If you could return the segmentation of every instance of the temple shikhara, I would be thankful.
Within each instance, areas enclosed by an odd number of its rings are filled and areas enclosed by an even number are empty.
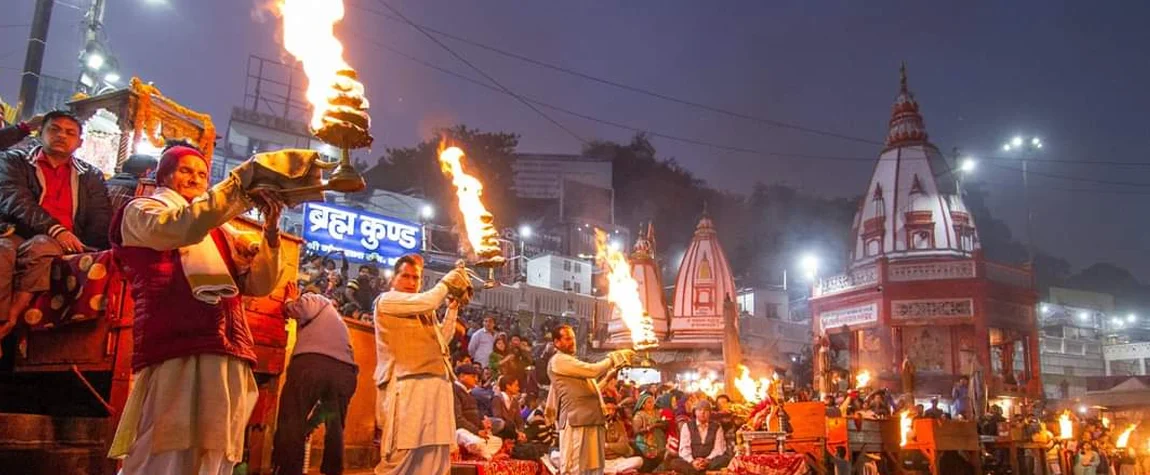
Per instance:
[[[964,203],[954,169],[930,141],[918,103],[909,88],[904,66],[884,146],[854,219],[848,269],[843,274],[819,280],[814,286],[811,302],[816,349],[816,383],[828,388],[841,380],[854,387],[854,376],[865,370],[878,377],[872,384],[902,392],[910,388],[918,396],[943,395],[945,400],[962,376],[985,380],[990,397],[1040,396],[1037,325],[1034,311],[1037,297],[1029,270],[987,261],[981,251],[976,224]]]
[[[698,223],[692,240],[684,254],[677,276],[672,305],[671,342],[685,346],[710,347],[717,348],[721,345],[724,331],[723,307],[724,301],[734,301],[736,289],[727,259],[719,242],[712,220],[705,213]]]
[[[647,354],[658,369],[663,381],[690,378],[696,383],[704,379],[707,387],[722,388],[722,379],[734,377],[736,372],[726,369],[738,366],[742,360],[738,337],[736,308],[733,302],[737,291],[728,261],[718,239],[713,220],[704,212],[679,265],[669,306],[655,253],[656,246],[654,225],[648,224],[645,232],[639,234],[630,258],[632,276],[637,283],[644,308],[651,317],[659,346]],[[631,347],[630,332],[614,309],[606,324],[606,338],[597,346],[602,349]]]

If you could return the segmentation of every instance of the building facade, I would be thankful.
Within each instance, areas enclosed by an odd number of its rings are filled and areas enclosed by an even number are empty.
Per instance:
[[[577,259],[551,254],[544,254],[527,260],[526,272],[527,276],[527,285],[578,294],[592,294],[592,276],[594,264],[586,260]]]

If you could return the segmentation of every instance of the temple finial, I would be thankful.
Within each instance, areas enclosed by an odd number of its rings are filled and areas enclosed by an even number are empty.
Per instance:
[[[902,61],[900,69],[900,91],[904,93],[908,92],[907,78],[906,69],[906,62]]]

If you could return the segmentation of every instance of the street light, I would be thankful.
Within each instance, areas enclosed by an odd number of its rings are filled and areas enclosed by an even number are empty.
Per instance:
[[[962,160],[959,167],[960,171],[967,174],[971,173],[975,170],[976,166],[976,162],[973,158],[967,157]]]
[[[99,70],[103,66],[105,62],[105,58],[101,54],[97,53],[93,53],[87,56],[86,64],[90,69],[95,70]]]
[[[430,220],[434,218],[435,214],[435,208],[431,205],[425,205],[421,208],[420,213],[421,217],[426,220]]]
[[[817,276],[820,263],[818,257],[812,254],[806,254],[801,257],[799,264],[804,276],[809,280],[814,280]]]
[[[527,225],[522,225],[519,229],[519,233],[521,238],[530,238],[533,231],[531,227]]]
[[[1018,152],[1021,156],[1024,198],[1024,202],[1026,209],[1026,221],[1028,262],[1031,272],[1034,272],[1034,237],[1032,222],[1033,221],[1029,195],[1028,176],[1028,163],[1043,146],[1042,140],[1036,136],[1031,138],[1027,141],[1021,136],[1014,136],[1010,142],[1003,145],[1003,150],[1007,152]]]
[[[1137,317],[1135,313],[1131,313],[1127,315],[1126,321],[1130,323],[1134,323],[1137,321]]]
[[[1087,311],[1081,311],[1079,314],[1079,319],[1082,320],[1088,320],[1090,317],[1090,313]]]

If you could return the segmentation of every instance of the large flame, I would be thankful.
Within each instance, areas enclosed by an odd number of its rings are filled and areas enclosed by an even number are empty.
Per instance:
[[[313,107],[311,123],[313,129],[318,130],[323,124],[322,118],[330,106],[328,96],[332,86],[337,83],[337,71],[351,68],[343,58],[343,46],[334,33],[334,25],[344,18],[344,5],[342,0],[279,0],[278,5],[282,18],[285,49],[303,64],[303,68],[308,78],[306,97]]]
[[[1116,441],[1116,448],[1125,448],[1128,446],[1130,437],[1133,432],[1138,424],[1130,424],[1118,437]]]
[[[769,398],[772,379],[765,377],[761,377],[756,380],[750,376],[750,370],[744,365],[739,365],[740,373],[739,377],[734,379],[734,384],[736,388],[745,400],[753,404],[758,403]]]
[[[460,148],[452,146],[441,150],[439,154],[439,162],[443,173],[450,176],[455,187],[460,210],[464,221],[466,236],[475,254],[481,258],[486,258],[499,253],[497,234],[492,221],[492,215],[488,212],[481,199],[483,185],[476,177],[469,174],[464,171],[462,162],[465,154]]]
[[[1070,411],[1066,409],[1059,417],[1059,439],[1066,440],[1073,439],[1073,423],[1071,419]]]
[[[861,389],[867,387],[872,377],[870,371],[864,369],[859,372],[856,376],[856,389]]]
[[[607,298],[629,331],[634,349],[646,349],[659,345],[654,330],[653,320],[643,307],[638,284],[633,277],[630,263],[621,251],[611,248],[607,243],[607,234],[603,231],[596,228],[596,258],[605,272],[609,284]]]
[[[909,410],[904,410],[899,413],[900,443],[900,447],[905,447],[909,441],[910,435],[913,430],[913,417]]]

